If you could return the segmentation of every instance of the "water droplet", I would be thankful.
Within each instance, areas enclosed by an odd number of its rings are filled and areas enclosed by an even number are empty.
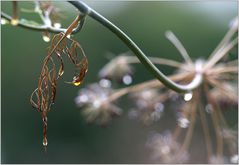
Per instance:
[[[62,76],[64,73],[64,71],[61,67],[58,74],[60,76]]]
[[[8,23],[8,21],[6,19],[2,18],[1,19],[1,25],[4,25]]]
[[[56,28],[61,28],[61,23],[54,23],[53,27],[54,26]]]
[[[190,123],[188,119],[184,117],[180,117],[178,120],[178,125],[182,128],[187,128],[189,124]]]
[[[213,109],[212,105],[211,104],[207,104],[205,108],[205,111],[208,113],[212,113]]]
[[[43,140],[43,145],[45,148],[48,144],[47,139],[45,137]]]
[[[123,75],[123,80],[122,78],[123,83],[127,85],[131,84],[133,80],[132,78],[133,77],[128,74],[127,73],[124,77]]]
[[[107,79],[102,79],[99,81],[99,85],[102,87],[106,88],[110,88],[111,86],[111,81]]]
[[[238,159],[239,159],[237,154],[236,154],[232,156],[231,157],[230,159],[231,163],[237,164],[235,163],[238,163]]]
[[[184,94],[184,100],[186,101],[190,101],[191,100],[193,96],[192,92],[191,92]]]
[[[19,20],[17,19],[12,19],[11,21],[11,25],[16,26],[18,25]]]
[[[49,33],[43,33],[43,37],[42,35],[43,41],[48,42],[50,41],[50,37]]]
[[[67,35],[67,39],[68,37],[70,40],[71,36],[72,35]]]
[[[79,82],[73,82],[74,87],[75,86],[79,86],[81,84],[80,80]]]

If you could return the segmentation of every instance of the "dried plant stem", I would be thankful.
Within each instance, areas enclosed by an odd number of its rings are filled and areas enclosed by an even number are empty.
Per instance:
[[[206,144],[207,152],[208,162],[211,157],[212,155],[212,146],[210,134],[208,127],[207,119],[206,119],[204,107],[203,109],[202,104],[199,104],[199,112],[202,126],[205,140]]]
[[[179,40],[174,34],[173,32],[169,31],[168,30],[165,34],[168,40],[172,42],[173,44],[178,50],[184,59],[187,64],[193,65],[192,59],[191,59],[186,50],[182,44]]]
[[[223,38],[218,45],[214,50],[209,57],[209,59],[212,59],[223,47],[224,46],[227,44],[228,44],[228,43],[236,32],[237,32],[238,29],[236,28],[230,28],[229,30]]]
[[[207,85],[208,84],[204,84],[204,91],[206,94],[207,99],[210,104],[212,105],[213,109],[212,114],[211,112],[211,117],[212,119],[215,132],[216,136],[217,152],[216,152],[218,157],[222,157],[223,153],[223,142],[222,133],[220,128],[220,124],[218,120],[219,120],[217,111],[219,110],[216,105],[216,103],[212,96],[211,98],[211,96]]]
[[[204,69],[205,70],[206,70],[212,67],[221,59],[233,48],[235,47],[238,42],[238,38],[237,37],[229,43],[224,47],[221,49],[209,59],[207,63],[205,64]]]
[[[12,19],[14,20],[18,20],[18,16],[17,11],[18,13],[17,6],[17,1],[13,1],[13,8]]]
[[[113,94],[111,94],[107,100],[108,101],[110,102],[115,100],[124,95],[132,92],[137,92],[147,88],[153,88],[160,87],[164,84],[161,83],[157,80],[152,80],[145,82],[132,86],[121,89],[120,88],[117,92],[116,90]],[[187,77],[191,77],[191,74],[186,73],[182,73],[180,74],[176,74],[168,77],[172,80],[175,81],[179,81]]]
[[[177,125],[174,131],[173,135],[173,139],[176,140],[179,136],[182,131],[182,128],[181,127]]]
[[[192,110],[190,114],[190,122],[189,127],[186,134],[184,141],[177,156],[178,157],[180,157],[181,154],[188,149],[189,145],[190,145],[193,133],[196,119],[196,109],[197,111],[196,104],[197,104],[196,100],[199,99],[198,96],[198,91],[195,91],[194,93],[194,97],[196,97],[196,99],[194,99],[191,106],[192,106]]]

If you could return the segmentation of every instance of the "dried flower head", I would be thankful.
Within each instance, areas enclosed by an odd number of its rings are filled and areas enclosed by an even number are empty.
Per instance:
[[[129,111],[129,117],[133,119],[136,118],[146,125],[152,124],[154,122],[158,121],[161,117],[163,113],[164,109],[164,104],[161,102],[164,102],[166,97],[165,98],[166,95],[164,94],[160,95],[160,94],[157,90],[153,89],[145,89],[145,90],[131,94],[131,98],[135,104],[136,105],[133,109]]]
[[[108,87],[102,87],[100,84],[96,83],[95,84],[89,85],[87,88],[80,90],[78,95],[75,99],[75,102],[78,107],[82,107],[82,113],[86,118],[87,122],[91,123],[94,122],[101,125],[105,125],[110,121],[112,117],[121,115],[121,109],[117,107],[117,106],[110,102],[108,100],[109,95],[112,93],[112,89]]]
[[[157,162],[159,161],[162,163],[186,163],[189,157],[189,154],[184,150],[180,150],[180,146],[178,142],[177,143],[171,134],[172,133],[167,132],[163,134],[154,133],[152,137],[148,140],[147,145],[151,151],[152,155],[151,156],[153,160]]]
[[[129,60],[128,62],[126,57],[125,59],[125,54],[121,54],[123,55],[120,55],[114,59],[113,59],[99,71],[99,76],[100,78],[104,78],[112,80],[119,82],[123,82],[124,84],[128,85],[132,83],[132,78],[133,70],[131,66],[129,64]]]

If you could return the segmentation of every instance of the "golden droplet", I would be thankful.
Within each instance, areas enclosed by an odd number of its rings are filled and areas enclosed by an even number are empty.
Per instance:
[[[73,82],[73,85],[78,86],[82,83],[80,81],[78,82]]]
[[[18,19],[12,19],[11,21],[11,25],[16,26],[18,25],[19,21]]]

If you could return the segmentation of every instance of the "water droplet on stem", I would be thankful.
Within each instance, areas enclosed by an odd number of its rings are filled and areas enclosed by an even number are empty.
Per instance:
[[[44,138],[43,141],[43,146],[46,147],[48,145],[47,138]]]
[[[6,19],[2,18],[1,19],[1,25],[4,25],[8,23],[8,21]]]
[[[11,21],[11,25],[16,26],[18,25],[19,21],[18,19],[12,19]]]
[[[61,23],[54,23],[53,27],[54,26],[56,28],[61,28]]]
[[[50,33],[48,32],[43,32],[43,36],[42,37],[45,42],[49,42],[50,40]]]
[[[186,101],[190,101],[191,100],[193,96],[192,92],[191,92],[184,94],[184,100]]]
[[[132,83],[133,79],[131,78],[133,77],[128,74],[124,75],[126,76],[123,76],[122,80],[124,84],[128,85]]]
[[[187,128],[189,124],[190,123],[188,119],[184,117],[180,117],[178,120],[178,125],[182,128]]]

